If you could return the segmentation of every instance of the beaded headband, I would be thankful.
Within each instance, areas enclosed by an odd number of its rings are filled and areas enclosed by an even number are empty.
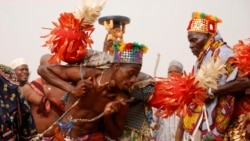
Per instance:
[[[204,12],[193,12],[192,15],[192,19],[191,19],[187,28],[188,31],[192,31],[206,33],[216,33],[217,31],[217,23],[221,23],[223,21],[215,16],[203,13]]]
[[[126,43],[122,42],[124,43],[117,43],[113,44],[114,56],[113,62],[124,63],[129,63],[142,64],[143,54],[144,53],[146,53],[148,49],[147,46],[143,45],[144,44],[139,44],[135,42],[131,43]]]

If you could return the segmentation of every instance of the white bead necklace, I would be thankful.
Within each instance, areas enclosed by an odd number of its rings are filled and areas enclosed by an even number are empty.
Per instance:
[[[108,84],[110,82],[106,82],[103,84],[101,84],[102,76],[103,78],[104,71],[102,71],[100,78],[98,82],[98,86],[103,86]]]

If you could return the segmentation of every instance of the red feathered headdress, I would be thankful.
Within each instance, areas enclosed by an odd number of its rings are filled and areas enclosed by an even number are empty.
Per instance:
[[[250,42],[246,43],[246,42],[244,44],[244,41],[240,40],[238,44],[234,45],[233,49],[235,52],[235,62],[237,66],[240,70],[239,75],[241,77],[246,76],[250,76],[250,60],[249,62],[250,56]],[[250,41],[250,37],[249,39],[247,41]]]
[[[176,112],[178,116],[183,113],[184,115],[189,113],[191,112],[189,108],[189,106],[203,105],[205,99],[208,97],[206,93],[206,89],[203,88],[199,86],[199,81],[196,80],[194,76],[194,72],[193,71],[189,74],[187,74],[184,70],[184,76],[179,75],[175,73],[172,77],[166,78],[157,78],[160,80],[156,80],[155,89],[155,91],[151,100],[150,101],[151,106],[161,109],[163,111],[157,116],[166,117],[170,116]]]
[[[49,62],[53,62],[57,61],[59,62],[63,61],[69,63],[75,63],[81,61],[83,57],[87,55],[87,48],[90,47],[93,42],[91,38],[91,34],[94,30],[93,22],[94,22],[100,14],[102,8],[106,1],[107,0],[83,0],[82,5],[77,8],[74,13],[61,13],[59,19],[58,18],[59,23],[53,22],[55,27],[53,29],[45,28],[52,31],[47,35],[40,37],[44,38],[49,38],[43,46],[47,46],[50,47],[50,50],[53,55]]]
[[[189,108],[194,108],[199,105],[202,106],[207,98],[208,98],[207,91],[208,88],[212,88],[216,89],[218,84],[217,83],[218,79],[220,75],[226,73],[226,71],[224,67],[224,63],[221,59],[217,58],[216,62],[213,58],[206,63],[202,65],[195,77],[194,75],[194,69],[188,75],[185,71],[183,76],[175,74],[171,77],[167,78],[157,78],[155,86],[155,90],[152,97],[150,101],[151,106],[161,109],[161,113],[158,112],[156,116],[164,117],[168,117],[176,112],[178,116],[189,114],[193,111]]]

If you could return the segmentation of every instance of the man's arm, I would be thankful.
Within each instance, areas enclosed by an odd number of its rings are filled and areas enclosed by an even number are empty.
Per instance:
[[[216,95],[220,95],[232,93],[236,93],[241,91],[243,90],[247,90],[245,89],[250,88],[250,81],[248,77],[238,77],[233,81],[229,82],[223,85],[219,85],[218,87],[219,88],[215,90],[214,88],[212,91],[212,93]]]
[[[129,105],[130,104],[127,104],[125,99],[121,99],[108,103],[106,107],[105,108],[104,122],[105,130],[109,136],[109,137],[113,139],[117,139],[122,136],[123,132],[123,130],[125,123],[125,119],[128,111]]]
[[[82,78],[80,77],[88,76],[87,72],[91,72],[85,67],[86,68],[82,68],[82,73],[79,65],[75,66],[54,65],[46,65],[44,66],[40,66],[37,71],[39,75],[43,77],[48,83],[53,85],[66,91],[77,96],[81,96],[81,95],[85,94],[87,88],[90,88],[87,86],[92,84],[91,83],[89,80],[82,80]],[[80,76],[83,75],[85,76]]]

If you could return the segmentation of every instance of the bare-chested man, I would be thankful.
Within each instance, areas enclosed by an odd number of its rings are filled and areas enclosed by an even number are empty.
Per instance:
[[[101,69],[86,67],[79,65],[56,65],[42,66],[38,68],[38,73],[46,80],[50,83],[65,90],[70,93],[65,108],[66,112],[59,124],[61,128],[61,133],[64,139],[78,139],[87,137],[91,140],[101,141],[105,139],[104,133],[108,134],[111,138],[116,139],[122,135],[126,115],[129,107],[126,102],[129,98],[127,94],[129,88],[137,81],[137,77],[140,71],[142,63],[142,54],[146,47],[144,45],[140,45],[136,43],[128,43],[126,44],[120,44],[114,45],[115,54],[113,62],[109,68],[105,69]],[[75,105],[74,105],[79,99],[80,101]],[[73,85],[69,84],[70,81]],[[118,47],[124,47],[122,49]]]
[[[34,118],[36,126],[38,133],[42,133],[52,125],[64,112],[64,105],[62,101],[61,100],[62,97],[66,92],[48,83],[43,79],[40,77],[36,79],[27,84],[22,87],[22,91],[27,101],[31,108],[32,114]],[[49,64],[48,61],[52,55],[48,54],[46,54],[40,57],[40,66],[46,65]],[[53,136],[53,132],[48,132],[44,135],[48,137]]]

